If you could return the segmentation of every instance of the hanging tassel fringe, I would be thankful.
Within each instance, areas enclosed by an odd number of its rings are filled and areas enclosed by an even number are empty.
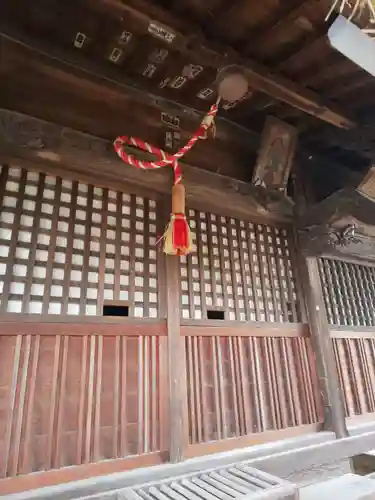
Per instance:
[[[190,228],[185,216],[185,187],[180,183],[173,186],[172,191],[172,212],[171,219],[164,235],[164,252],[169,255],[187,255],[193,251],[193,246]]]
[[[209,131],[214,137],[215,133],[215,128],[214,119],[218,111],[220,99],[219,97],[216,103],[211,106],[210,109],[203,119],[198,129],[185,145],[178,151],[175,154],[171,155],[158,148],[135,137],[119,136],[114,142],[114,148],[121,159],[125,162],[137,168],[144,169],[155,169],[162,168],[169,165],[174,169],[174,185],[172,191],[172,216],[164,234],[161,239],[164,239],[164,253],[171,255],[186,255],[194,250],[192,240],[190,229],[185,216],[185,189],[181,183],[182,181],[181,169],[178,162],[196,143],[200,139],[206,139]],[[139,149],[155,155],[160,159],[156,161],[148,161],[138,160],[123,148],[126,143]]]

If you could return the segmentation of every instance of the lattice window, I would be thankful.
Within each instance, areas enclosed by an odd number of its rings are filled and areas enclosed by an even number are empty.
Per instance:
[[[4,187],[0,223],[0,266],[1,308],[2,312],[19,313],[86,315],[101,315],[104,301],[126,301],[129,305],[129,315],[139,317],[158,317],[156,233],[156,202],[145,198],[20,169],[3,167],[0,185]]]
[[[375,271],[374,267],[345,262],[338,260],[324,258],[319,260],[319,266],[325,304],[329,323],[339,325],[364,326],[375,326]]]
[[[244,321],[292,322],[301,320],[297,296],[295,274],[292,265],[287,233],[285,229],[278,229],[263,225],[257,225],[232,218],[197,211],[189,209],[190,224],[197,250],[193,255],[181,259],[181,295],[182,317],[188,319],[207,319],[209,311],[224,310],[225,319]]]

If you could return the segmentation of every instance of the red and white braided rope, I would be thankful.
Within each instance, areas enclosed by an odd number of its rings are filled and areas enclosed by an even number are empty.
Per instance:
[[[184,156],[195,144],[200,139],[204,139],[206,133],[218,111],[218,102],[213,104],[203,120],[199,128],[186,144],[175,154],[171,155],[160,149],[136,137],[130,136],[118,136],[114,142],[114,148],[119,157],[125,162],[137,168],[144,169],[155,169],[162,168],[169,165],[173,167],[174,171],[174,184],[176,185],[182,181],[182,175],[178,160]],[[133,155],[128,154],[122,147],[127,144],[138,148],[139,149],[148,152],[157,156],[162,159],[155,161],[144,161],[136,159]]]

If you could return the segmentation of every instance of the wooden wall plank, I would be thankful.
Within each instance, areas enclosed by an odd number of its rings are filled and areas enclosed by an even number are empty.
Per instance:
[[[18,376],[21,356],[22,340],[22,336],[16,336],[15,347],[13,357],[13,362],[11,383],[10,394],[9,406],[7,419],[5,436],[4,443],[4,469],[2,472],[2,477],[8,476],[11,470],[9,460],[11,448],[12,440],[12,425],[14,421],[15,408],[16,402],[16,397],[18,382]]]
[[[345,417],[342,398],[339,387],[339,381],[334,360],[334,355],[330,338],[328,323],[324,308],[322,287],[321,286],[317,261],[315,258],[300,258],[300,266],[303,283],[304,291],[306,295],[306,303],[312,342],[315,351],[317,368],[323,400],[323,405],[325,409],[325,427],[334,431],[338,437],[343,437],[348,435],[345,423]]]
[[[128,431],[126,423],[127,421],[127,409],[126,394],[128,389],[127,370],[127,339],[123,337],[119,337],[121,349],[121,386],[120,384],[121,391],[119,424],[120,428],[120,456],[128,455]]]
[[[27,382],[28,378],[31,348],[31,336],[27,335],[25,339],[23,352],[22,367],[19,383],[19,392],[18,396],[17,413],[15,421],[14,434],[12,438],[12,444],[13,452],[11,456],[10,475],[15,476],[18,472],[20,457],[20,451],[23,429],[24,411],[27,387]]]
[[[187,407],[186,365],[185,344],[184,340],[180,333],[179,267],[178,269],[179,262],[178,258],[171,256],[167,256],[166,261],[167,312],[168,348],[169,397],[169,424],[170,428],[169,443],[169,457],[171,462],[177,462],[183,460],[188,440]]]
[[[32,357],[32,362],[30,376],[30,384],[28,392],[26,417],[24,426],[25,426],[24,432],[23,445],[24,453],[23,451],[22,461],[20,468],[21,473],[25,474],[31,470],[31,453],[32,449],[31,444],[31,428],[34,403],[35,390],[37,373],[39,356],[40,336],[36,334],[32,348],[33,352]]]
[[[60,370],[59,382],[60,388],[59,386],[58,409],[57,413],[56,434],[56,442],[53,459],[54,467],[55,468],[61,467],[61,460],[63,452],[62,435],[64,430],[65,418],[66,417],[65,412],[66,384],[67,370],[67,366],[69,343],[69,336],[64,336],[62,341],[61,372]]]

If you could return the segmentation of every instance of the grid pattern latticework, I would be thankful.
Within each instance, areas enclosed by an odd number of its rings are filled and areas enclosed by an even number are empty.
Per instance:
[[[362,326],[375,326],[375,268],[370,266],[356,264],[332,259],[323,258],[319,260],[319,267],[324,299],[329,323],[335,325]]]
[[[0,228],[0,268],[1,308],[2,312],[17,313],[79,315],[101,315],[104,301],[126,301],[129,306],[129,315],[134,317],[158,317],[156,233],[156,202],[145,198],[78,182],[45,175],[15,167],[3,167],[0,176],[0,203],[1,207]]]
[[[300,318],[300,310],[298,301],[295,269],[292,267],[291,252],[287,230],[241,221],[233,218],[189,209],[189,216],[193,239],[196,243],[197,249],[195,253],[181,259],[181,296],[182,318],[187,319],[208,319],[207,311],[224,310],[225,319],[243,321],[292,322],[298,322]]]

